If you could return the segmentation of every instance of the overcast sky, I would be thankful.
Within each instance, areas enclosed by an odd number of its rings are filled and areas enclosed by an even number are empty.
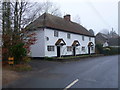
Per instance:
[[[112,30],[112,26],[113,28],[117,33],[118,31],[118,1],[120,0],[49,0],[49,1],[57,3],[60,7],[60,9],[62,13],[63,17],[65,14],[69,14],[71,15],[71,19],[74,20],[75,18],[75,17],[79,16],[80,18],[81,25],[82,25],[89,30],[89,29],[93,29],[95,33],[97,33],[104,29],[108,29],[109,31]]]

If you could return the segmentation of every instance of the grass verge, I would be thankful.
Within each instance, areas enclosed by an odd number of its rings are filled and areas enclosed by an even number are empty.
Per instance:
[[[77,60],[85,58],[93,57],[104,56],[100,54],[93,54],[91,55],[85,55],[73,56],[60,57],[45,57],[44,60],[53,61],[63,61],[70,60],[68,61],[72,60],[76,61]]]
[[[2,67],[9,70],[18,71],[18,72],[21,71],[28,71],[32,70],[32,67],[28,64],[19,64],[15,65],[6,65]]]

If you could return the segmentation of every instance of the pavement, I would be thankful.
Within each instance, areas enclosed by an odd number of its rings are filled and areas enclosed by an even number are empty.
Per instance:
[[[28,72],[20,72],[24,77],[8,85],[3,86],[3,88],[62,88],[65,90],[67,90],[67,88],[118,88],[118,55],[114,55],[116,56],[106,56],[90,58],[82,59],[78,61],[74,61],[68,62],[70,61],[64,62],[57,62],[47,61],[35,60],[30,63],[33,67],[33,70]]]

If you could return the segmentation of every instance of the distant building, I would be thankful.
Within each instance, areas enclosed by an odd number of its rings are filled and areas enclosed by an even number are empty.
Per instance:
[[[119,36],[113,29],[113,27],[109,34],[110,38],[118,38]]]
[[[87,29],[80,25],[76,23],[71,21],[71,16],[69,15],[65,15],[64,18],[62,18],[46,13],[45,13],[42,15],[37,19],[25,28],[32,32],[36,32],[37,36],[37,40],[36,44],[32,45],[31,48],[31,57],[52,57],[57,56],[57,57],[69,55],[74,55],[86,54],[90,54],[95,53],[95,36],[90,33]]]
[[[103,43],[103,47],[105,47],[109,46],[108,42],[106,41],[107,42]]]
[[[96,45],[97,44],[102,44],[104,48],[105,47],[109,46],[112,47],[119,47],[120,43],[120,37],[117,35],[116,34],[111,37],[111,35],[100,33],[98,33],[95,38]]]
[[[96,44],[102,44],[102,45],[106,42],[108,41],[109,36],[108,35],[101,33],[97,33],[99,34],[96,34],[95,40]]]
[[[120,37],[116,38],[109,38],[109,40],[108,45],[112,47],[120,47]]]

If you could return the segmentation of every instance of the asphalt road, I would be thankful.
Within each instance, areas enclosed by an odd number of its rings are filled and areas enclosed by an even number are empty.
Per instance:
[[[90,58],[84,59],[79,61],[65,62],[60,62],[42,61],[36,60],[32,62],[31,61],[31,65],[33,66],[33,71],[27,72],[23,72],[24,78],[23,78],[3,87],[10,88],[67,88],[65,87],[70,88],[118,88],[118,57],[117,55],[115,56],[109,56]]]

